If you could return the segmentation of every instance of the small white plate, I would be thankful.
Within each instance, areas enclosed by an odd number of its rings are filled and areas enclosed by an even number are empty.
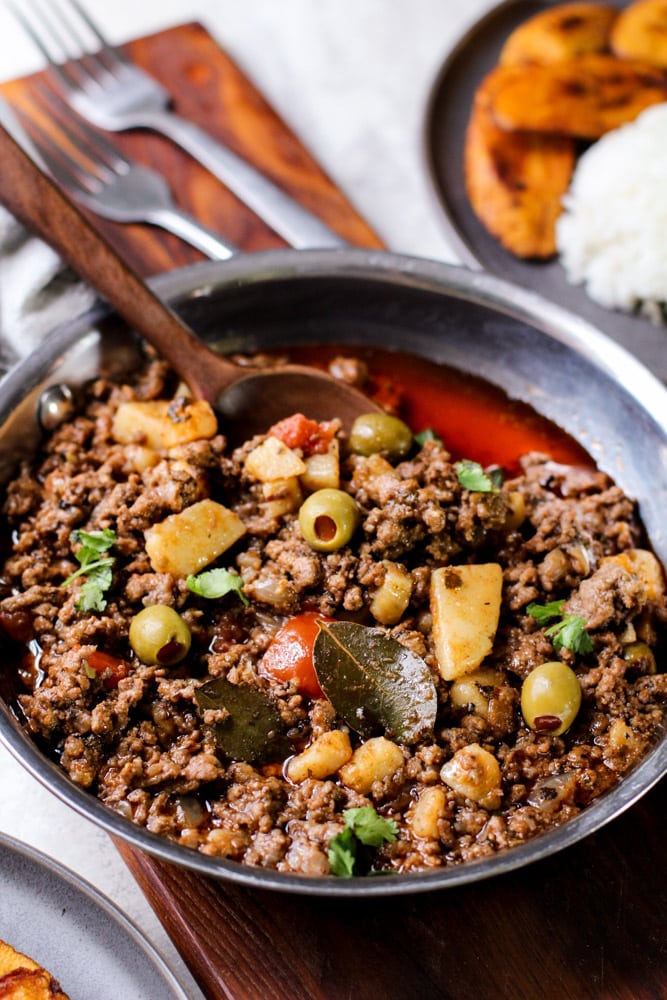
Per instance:
[[[74,1000],[188,1000],[188,996],[165,962],[132,922],[106,898],[76,875],[41,853],[0,833],[0,938],[44,967],[58,980],[63,990]]]

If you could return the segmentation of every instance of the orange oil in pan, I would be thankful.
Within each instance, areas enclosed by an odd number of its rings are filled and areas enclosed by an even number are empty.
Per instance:
[[[289,349],[290,360],[324,367],[336,356],[353,356],[367,363],[373,385],[381,401],[400,401],[400,414],[415,433],[430,428],[442,439],[454,459],[467,458],[485,465],[500,465],[510,473],[518,472],[518,457],[532,451],[546,453],[555,461],[573,465],[593,466],[594,462],[582,446],[551,421],[540,415],[528,404],[510,399],[503,390],[478,377],[411,355],[374,348],[355,348],[348,345],[321,345]]]

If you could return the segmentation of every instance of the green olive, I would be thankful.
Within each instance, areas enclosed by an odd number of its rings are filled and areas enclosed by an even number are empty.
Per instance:
[[[624,660],[628,663],[629,668],[635,668],[646,674],[655,674],[657,670],[657,666],[655,656],[652,650],[645,642],[639,641],[634,641],[624,646],[623,655]]]
[[[170,606],[158,604],[146,607],[133,618],[129,630],[129,638],[132,648],[137,656],[143,663],[170,666],[180,662],[188,653],[191,642],[191,634],[187,624],[179,614]]]
[[[360,521],[360,511],[354,499],[348,494],[339,489],[327,488],[316,491],[306,499],[299,509],[299,525],[303,537],[310,546],[318,551],[329,552],[339,549],[350,541]]]
[[[412,431],[403,421],[396,417],[388,414],[379,412],[364,414],[356,418],[351,429],[348,443],[350,451],[355,454],[366,456],[379,453],[390,459],[398,460],[405,457],[412,448],[413,440]]]
[[[559,661],[550,661],[538,665],[524,680],[521,692],[521,710],[527,725],[533,730],[550,735],[559,735],[567,730],[575,720],[581,704],[582,692],[577,676],[571,668]]]

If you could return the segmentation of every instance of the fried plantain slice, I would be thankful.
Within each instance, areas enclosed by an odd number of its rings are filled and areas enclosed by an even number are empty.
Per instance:
[[[491,97],[491,110],[497,126],[512,131],[521,130],[560,134],[595,140],[608,131],[635,119],[643,109],[667,99],[667,71],[638,60],[622,60],[608,54],[591,54],[548,66],[532,65],[497,67]]]
[[[31,959],[17,951],[10,945],[0,939],[0,977],[20,967],[25,969],[34,970],[39,968],[38,964]]]
[[[25,968],[19,968],[0,977],[0,1000],[68,1000],[48,973],[40,968],[33,970]]]
[[[667,68],[667,0],[636,0],[621,12],[612,29],[610,45],[616,55],[623,58],[638,58],[655,65]]]
[[[608,4],[588,2],[575,2],[556,5],[537,14],[520,24],[508,37],[501,51],[499,63],[506,66],[529,63],[550,64],[571,59],[584,54],[608,50],[611,30],[619,11]]]
[[[47,971],[32,959],[21,953],[0,939],[0,1000],[68,1000],[59,985]]]
[[[555,223],[562,210],[561,199],[569,185],[575,159],[575,143],[567,137],[507,132],[497,127],[490,112],[490,97],[494,82],[494,70],[477,89],[466,133],[464,148],[464,171],[467,194],[473,211],[488,231],[510,252],[521,258],[548,258],[556,254]]]

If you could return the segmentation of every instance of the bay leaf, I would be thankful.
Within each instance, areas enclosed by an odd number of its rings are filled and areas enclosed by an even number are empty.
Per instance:
[[[226,717],[210,726],[217,746],[229,759],[257,763],[283,759],[291,754],[292,748],[286,734],[286,726],[275,703],[262,690],[246,685],[236,685],[223,678],[212,678],[195,691],[195,700],[201,711],[208,709],[225,709]]]
[[[432,735],[437,711],[437,694],[430,671],[424,660],[379,629],[348,622],[322,623],[314,647],[314,665],[321,688],[338,713],[354,731],[365,737],[376,735],[380,732],[399,743],[411,744]]]

